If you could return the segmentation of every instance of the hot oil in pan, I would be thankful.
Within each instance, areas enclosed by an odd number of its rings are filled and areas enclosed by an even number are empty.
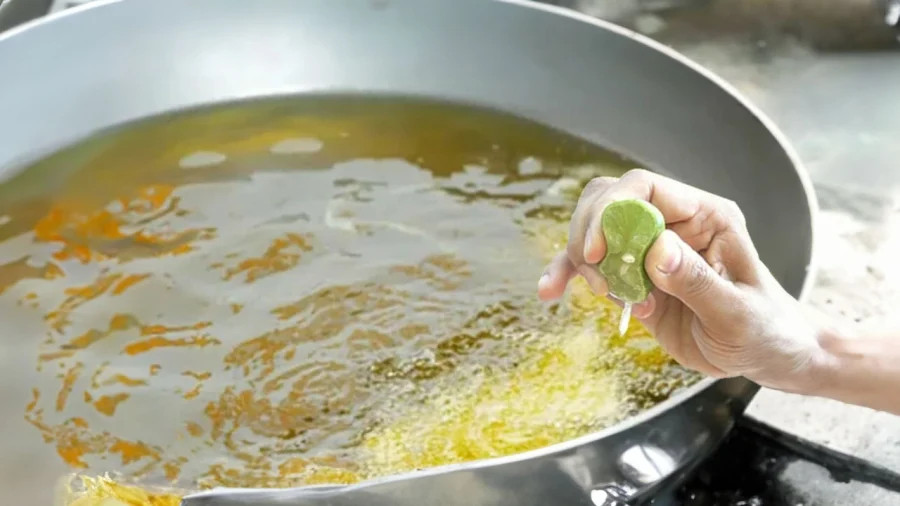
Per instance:
[[[579,280],[563,304],[545,307],[536,300],[535,283],[544,263],[564,245],[568,219],[582,185],[593,176],[618,174],[634,165],[609,152],[534,123],[489,111],[439,103],[376,98],[325,97],[239,104],[157,118],[88,140],[42,161],[0,189],[0,318],[41,369],[24,417],[35,427],[35,442],[45,441],[76,471],[91,476],[114,470],[126,481],[194,488],[220,485],[254,487],[347,482],[414,469],[515,453],[548,445],[601,429],[661,400],[697,378],[673,364],[635,322],[626,338],[614,335],[618,308],[593,296]]]

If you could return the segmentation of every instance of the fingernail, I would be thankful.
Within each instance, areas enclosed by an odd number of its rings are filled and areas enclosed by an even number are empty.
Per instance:
[[[550,277],[548,273],[543,273],[538,282],[538,290],[542,290],[546,287],[550,280]]]
[[[586,261],[589,254],[589,253],[593,248],[593,241],[592,234],[591,236],[590,233],[586,236],[583,251],[583,256],[585,257]]]
[[[680,265],[683,255],[679,241],[674,232],[668,231],[664,231],[659,239],[663,242],[663,258],[656,267],[660,273],[668,275],[676,271]]]
[[[638,304],[634,305],[632,314],[635,318],[642,319],[647,318],[652,315],[653,311],[655,307],[655,303],[653,294],[649,294],[646,300]]]

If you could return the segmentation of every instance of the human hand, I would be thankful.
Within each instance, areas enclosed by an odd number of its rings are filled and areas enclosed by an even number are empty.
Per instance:
[[[633,170],[618,178],[598,177],[586,184],[571,220],[567,248],[549,264],[539,282],[538,294],[544,301],[562,297],[569,280],[580,274],[598,295],[608,295],[607,284],[597,267],[607,251],[601,228],[601,214],[610,202],[625,199],[643,199],[658,207],[665,219],[667,228],[654,243],[646,256],[645,269],[656,287],[646,301],[633,307],[633,315],[651,331],[665,350],[683,365],[714,377],[744,376],[763,385],[790,391],[807,391],[811,371],[821,355],[818,328],[806,318],[798,302],[783,289],[760,260],[747,230],[743,215],[735,203],[698,189],[647,171]]]

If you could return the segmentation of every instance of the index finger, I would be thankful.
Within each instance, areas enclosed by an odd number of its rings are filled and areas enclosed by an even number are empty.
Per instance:
[[[589,181],[583,189],[570,221],[567,245],[566,249],[570,260],[576,268],[585,263],[582,252],[584,248],[584,232],[590,220],[589,210],[593,202],[614,185],[618,183],[619,179],[611,177],[598,177]]]
[[[614,185],[578,210],[587,215],[580,217],[580,222],[586,224],[581,234],[584,247],[582,252],[585,263],[594,264],[601,262],[606,251],[605,239],[602,233],[601,222],[602,213],[608,205],[615,201],[629,199],[640,199],[651,203],[662,213],[667,225],[671,225],[692,220],[706,210],[711,211],[719,206],[718,201],[723,199],[707,192],[669,178],[641,169],[637,169],[628,172]],[[702,249],[702,245],[690,244],[697,249]]]

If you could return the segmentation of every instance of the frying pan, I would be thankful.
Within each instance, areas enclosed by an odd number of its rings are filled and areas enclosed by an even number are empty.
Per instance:
[[[9,178],[27,161],[94,132],[150,116],[205,104],[282,94],[335,93],[418,96],[489,107],[543,123],[638,160],[648,168],[735,200],[745,211],[747,223],[761,256],[779,282],[794,296],[802,297],[809,283],[814,202],[811,187],[793,152],[771,122],[719,78],[669,49],[619,27],[558,8],[516,0],[270,0],[251,2],[236,0],[131,0],[94,3],[17,27],[0,36],[0,180]],[[521,455],[424,471],[429,486],[410,491],[395,477],[367,484],[367,504],[521,504],[612,504],[643,501],[663,482],[677,478],[716,447],[759,388],[745,379],[704,380],[651,409],[599,433]],[[228,502],[213,495],[205,498],[206,504],[256,504],[262,496],[251,493]],[[291,504],[306,504],[300,492]]]

